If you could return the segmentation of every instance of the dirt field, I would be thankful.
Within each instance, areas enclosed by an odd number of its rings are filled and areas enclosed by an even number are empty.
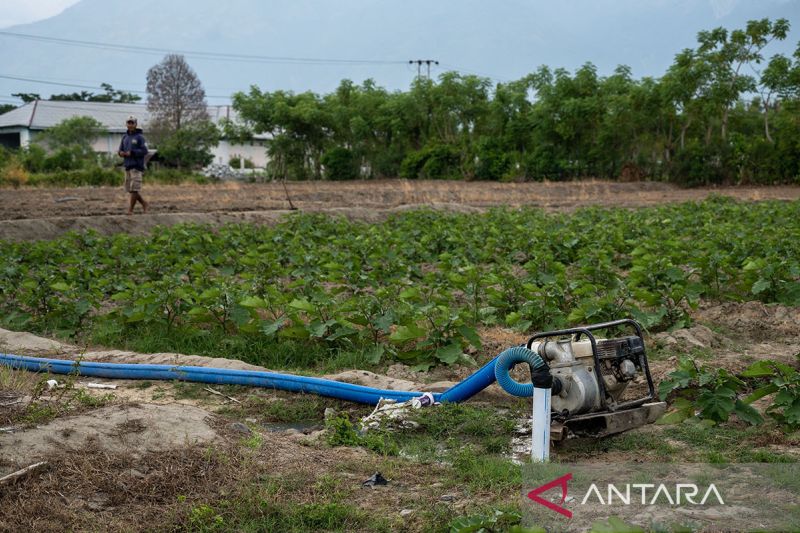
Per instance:
[[[406,454],[385,454],[360,446],[331,445],[325,424],[332,411],[358,419],[372,408],[313,396],[243,387],[40,375],[0,367],[0,477],[43,460],[46,466],[12,484],[0,485],[0,531],[262,530],[444,531],[454,518],[520,505],[519,480],[514,481],[511,461],[487,462],[455,448],[498,446],[482,427],[472,429],[482,437],[463,447],[462,435],[436,440],[420,433],[406,446],[424,455],[443,446],[451,454],[447,460],[420,459]],[[800,199],[800,187],[679,189],[665,184],[596,182],[511,184],[397,181],[287,184],[294,206],[301,210],[330,212],[370,221],[419,205],[469,212],[497,205],[533,205],[554,211],[589,205],[630,207],[696,200],[718,194],[745,200]],[[125,193],[114,188],[0,190],[0,239],[23,240],[52,238],[65,231],[92,228],[104,233],[149,231],[153,226],[190,222],[217,224],[234,221],[272,223],[289,210],[281,184],[227,184],[204,186],[144,186],[152,213],[125,217]],[[656,383],[674,369],[679,355],[690,354],[699,362],[738,372],[756,360],[771,359],[796,366],[800,352],[800,308],[749,302],[706,302],[692,313],[693,327],[647,337],[652,374]],[[800,460],[800,434],[788,434],[769,424],[756,429],[735,421],[727,426],[700,431],[686,425],[651,425],[606,439],[573,439],[552,450],[554,459],[567,462],[611,463],[677,461],[787,462]],[[258,369],[241,361],[175,354],[141,354],[92,346],[75,346],[25,333],[0,330],[0,353],[95,361],[187,365]],[[374,373],[354,369],[323,377],[353,383],[404,390],[442,390],[474,371],[469,366],[439,367],[423,374],[397,362]],[[467,405],[490,413],[485,425],[498,425],[502,416],[529,417],[530,404],[516,401],[494,385]],[[510,329],[481,328],[482,352],[474,356],[481,363],[524,339]],[[521,430],[503,453],[528,453],[531,433]],[[365,487],[362,483],[378,470],[390,481],[385,486]],[[715,516],[702,524],[728,523],[736,516]],[[116,385],[116,389],[95,389],[90,383]],[[60,381],[58,387],[45,386],[50,376]]]
[[[625,183],[599,181],[535,183],[509,183],[393,180],[362,182],[290,182],[287,186],[293,207],[306,211],[323,211],[366,220],[378,220],[393,212],[423,205],[452,210],[465,211],[503,205],[516,206],[528,205],[553,210],[564,210],[591,205],[630,207],[697,200],[716,194],[747,200],[777,199],[791,200],[800,198],[800,186],[768,187],[737,187],[681,189],[668,184],[647,182]],[[290,209],[283,186],[277,183],[255,184],[224,183],[213,185],[146,185],[142,193],[152,204],[147,216],[125,217],[127,197],[121,188],[102,187],[23,189],[0,189],[0,239],[19,240],[52,238],[66,231],[92,228],[102,233],[130,232],[142,233],[157,225],[170,225],[183,222],[218,224],[239,221],[271,223]]]
[[[259,524],[289,530],[443,530],[454,517],[518,503],[517,495],[501,474],[479,464],[467,476],[488,476],[488,480],[463,476],[454,465],[381,455],[362,447],[330,446],[322,426],[329,408],[360,418],[371,411],[369,407],[283,392],[232,386],[211,388],[198,384],[55,376],[60,386],[50,390],[37,386],[49,377],[23,372],[0,374],[0,476],[43,460],[43,469],[12,485],[0,488],[0,531],[120,530],[191,530],[216,531],[243,524],[241,516],[258,516]],[[657,381],[674,368],[676,355],[688,354],[736,372],[756,360],[771,358],[793,365],[800,348],[800,309],[751,303],[706,304],[694,313],[695,326],[648,338],[653,376]],[[800,458],[798,435],[787,435],[771,426],[754,432],[741,425],[715,432],[703,430],[701,442],[688,427],[649,425],[612,438],[570,441],[551,450],[555,460],[606,464],[664,460],[664,452],[682,462],[707,460],[708,454],[745,458],[757,453],[786,461]],[[1,352],[95,361],[137,362],[256,368],[241,362],[175,354],[137,354],[75,346],[27,334],[0,330]],[[397,363],[381,374],[345,372],[325,377],[376,386],[435,389],[450,384],[431,382],[462,379],[471,369],[442,367],[430,374],[419,374]],[[494,328],[480,331],[485,346],[480,361],[519,337],[509,330]],[[468,402],[501,413],[515,403],[498,389]],[[309,410],[300,424],[274,423],[274,416],[299,407]],[[378,470],[391,481],[385,486],[366,488],[361,483]],[[517,452],[528,453],[530,434],[520,433],[513,441],[524,445]],[[734,509],[731,516],[715,515],[703,522],[734,519],[741,509]],[[92,389],[89,382],[117,386],[114,390]]]

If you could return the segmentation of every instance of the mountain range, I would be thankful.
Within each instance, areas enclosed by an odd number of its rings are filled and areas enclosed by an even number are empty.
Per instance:
[[[773,44],[766,54],[793,52],[800,37],[800,0],[575,0],[558,2],[539,0],[260,0],[134,0],[82,0],[51,19],[0,29],[0,103],[9,101],[13,92],[34,92],[44,95],[83,90],[76,86],[97,87],[105,81],[117,88],[144,92],[146,71],[163,58],[164,50],[286,58],[282,60],[257,60],[211,59],[186,53],[187,60],[198,74],[212,103],[226,103],[233,92],[257,84],[261,89],[330,92],[344,77],[359,83],[368,78],[389,89],[406,89],[418,71],[408,60],[429,59],[440,61],[432,66],[432,77],[448,69],[483,75],[498,81],[516,80],[543,64],[572,70],[591,60],[602,74],[610,74],[619,63],[631,66],[635,77],[662,75],[680,49],[695,46],[697,31],[717,27],[742,28],[748,19],[785,17],[796,25],[786,42]],[[31,40],[2,32],[78,41],[69,43]],[[140,49],[119,51],[91,43],[106,43]]]

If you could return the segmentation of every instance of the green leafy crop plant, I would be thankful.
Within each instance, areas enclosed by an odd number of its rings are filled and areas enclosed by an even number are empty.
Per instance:
[[[688,312],[701,298],[749,300],[800,306],[800,202],[741,203],[721,197],[702,202],[637,209],[586,208],[570,213],[547,213],[535,208],[493,209],[479,215],[420,210],[397,214],[380,223],[367,223],[316,214],[291,214],[274,226],[233,225],[217,228],[189,225],[158,229],[148,236],[71,234],[50,242],[0,243],[0,313],[4,326],[133,348],[157,345],[161,350],[180,349],[304,369],[337,357],[368,362],[398,360],[420,367],[468,362],[481,345],[478,327],[511,326],[521,333],[632,315],[653,331],[689,324]],[[288,354],[282,363],[268,357],[271,353]]]

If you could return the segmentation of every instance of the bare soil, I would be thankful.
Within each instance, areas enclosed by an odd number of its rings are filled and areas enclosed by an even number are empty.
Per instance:
[[[325,483],[334,483],[347,502],[368,513],[389,518],[397,530],[431,529],[430,515],[446,517],[472,512],[479,507],[518,504],[518,495],[465,490],[448,478],[448,465],[384,457],[360,448],[327,446],[317,433],[269,430],[260,425],[265,401],[294,398],[291,393],[246,389],[218,394],[199,386],[190,390],[183,384],[76,378],[69,398],[80,392],[84,402],[60,409],[40,420],[19,421],[16,416],[35,394],[42,405],[59,407],[59,390],[40,392],[41,376],[15,371],[0,383],[0,476],[43,459],[49,463],[45,470],[0,489],[0,531],[116,531],[199,528],[186,520],[206,503],[239,497],[244,488],[251,488],[265,509],[316,503],[330,492]],[[800,187],[679,189],[666,184],[601,182],[504,184],[479,182],[397,182],[288,183],[293,205],[303,211],[328,212],[370,222],[419,205],[461,212],[478,212],[494,205],[536,206],[553,211],[592,205],[631,207],[700,200],[714,194],[745,200],[800,199]],[[225,183],[215,185],[145,186],[144,194],[153,207],[147,215],[124,216],[126,193],[117,188],[0,189],[0,238],[19,241],[52,238],[69,230],[93,229],[105,234],[120,232],[143,234],[156,226],[188,222],[219,224],[238,221],[271,224],[290,211],[282,185]],[[800,349],[800,309],[755,303],[704,303],[693,315],[693,327],[647,338],[655,382],[674,369],[678,355],[690,353],[702,362],[739,371],[757,359],[775,359],[797,366]],[[240,361],[178,354],[146,354],[71,345],[25,333],[0,330],[0,352],[93,361],[187,365],[266,370]],[[406,390],[443,390],[475,370],[469,367],[443,367],[421,374],[399,364],[388,367],[384,375],[355,369],[324,377],[376,387]],[[585,453],[553,449],[553,456],[570,452],[572,459],[609,463],[642,461],[642,448],[598,445]],[[480,330],[484,350],[473,355],[479,364],[521,339],[518,333],[500,327]],[[797,442],[774,430],[764,432],[763,449],[786,455],[797,454]],[[666,439],[663,425],[631,430],[631,438],[647,442]],[[502,408],[508,405],[508,397],[494,386],[475,400]],[[391,480],[389,486],[364,489],[360,483],[377,470]],[[249,428],[242,429],[228,413],[239,408]],[[88,389],[88,381],[117,385],[116,390]],[[667,443],[690,453],[687,444],[671,440]],[[275,482],[280,489],[273,493],[265,489]]]
[[[216,225],[233,222],[273,223],[294,208],[302,211],[325,212],[368,221],[380,220],[393,213],[421,206],[463,212],[479,211],[494,206],[535,206],[550,210],[565,210],[594,205],[632,207],[701,200],[711,195],[722,195],[744,200],[780,199],[791,200],[800,198],[800,186],[760,187],[714,187],[682,189],[669,184],[653,182],[627,183],[600,181],[513,183],[387,180],[381,181],[327,182],[287,182],[291,206],[281,183],[246,184],[238,183],[166,185],[145,185],[143,193],[152,205],[147,215],[125,216],[127,198],[122,188],[104,187],[0,189],[0,239],[19,241],[53,238],[67,231],[93,229],[104,234],[123,232],[138,234],[145,233],[156,226],[190,222]]]
[[[395,529],[420,530],[432,528],[431,516],[453,517],[481,507],[518,504],[517,494],[466,490],[453,480],[449,465],[384,457],[361,448],[327,446],[321,431],[272,430],[261,423],[266,401],[293,401],[293,393],[240,388],[217,395],[200,385],[72,377],[74,390],[97,400],[97,407],[88,402],[40,423],[18,423],[0,430],[0,476],[43,459],[47,468],[0,490],[0,531],[41,530],[91,530],[118,531],[192,528],[191,518],[204,503],[242,497],[242,488],[248,486],[266,509],[317,503],[333,489],[359,510],[389,518]],[[706,303],[693,315],[695,326],[650,337],[651,366],[656,382],[675,367],[676,356],[689,353],[706,363],[738,371],[757,359],[777,359],[796,366],[800,345],[800,324],[796,308],[756,303]],[[177,354],[147,354],[73,346],[33,335],[0,330],[0,352],[97,361],[175,364],[260,369],[239,361]],[[374,386],[406,389],[445,386],[475,370],[467,367],[439,368],[423,375],[397,363],[387,368],[385,376],[355,369],[326,377]],[[616,447],[598,442],[583,448],[553,448],[552,456],[603,464],[641,461],[648,452],[639,446]],[[480,331],[485,348],[474,357],[482,363],[500,349],[519,342],[519,334],[499,327]],[[3,404],[16,396],[25,404],[42,377],[15,371],[0,399]],[[775,428],[764,430],[760,450],[795,457],[798,443]],[[653,425],[630,431],[629,436],[644,443],[664,441],[677,450],[698,453],[666,435],[666,426]],[[391,480],[388,486],[366,489],[360,484],[377,470]],[[508,397],[499,392],[477,398],[501,409],[509,405]],[[118,385],[115,390],[87,389],[87,381]],[[38,401],[47,404],[47,394],[57,398],[58,389],[40,394]],[[0,407],[0,427],[7,414],[16,407]],[[247,426],[228,415],[237,408]],[[278,485],[277,493],[265,488]],[[53,376],[63,383],[67,376]]]

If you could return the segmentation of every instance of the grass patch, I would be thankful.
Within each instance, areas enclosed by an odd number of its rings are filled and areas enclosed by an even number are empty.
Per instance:
[[[352,489],[343,488],[339,479],[326,474],[315,479],[311,473],[264,478],[261,482],[248,484],[240,493],[221,501],[196,505],[189,510],[183,522],[190,530],[207,532],[226,531],[275,531],[300,532],[321,530],[326,531],[349,531],[358,530],[379,532],[396,530],[397,525],[383,515],[369,512],[352,504],[348,500],[352,493]]]
[[[424,409],[412,412],[410,419],[419,425],[415,428],[396,429],[393,434],[404,455],[415,457],[419,460],[437,460],[445,458],[466,445],[471,445],[485,454],[500,454],[508,451],[517,420],[521,415],[514,410],[499,411],[494,407],[473,406],[462,404],[446,403],[431,409]]]
[[[764,426],[740,427],[729,424],[722,424],[709,427],[701,424],[689,423],[664,426],[664,435],[687,444],[692,450],[692,460],[716,463],[777,463],[798,462],[796,457],[771,450],[765,447],[776,437]]]
[[[400,450],[399,446],[392,433],[388,431],[378,429],[363,433],[358,432],[355,426],[349,419],[346,414],[340,414],[331,418],[326,421],[326,428],[328,432],[327,439],[327,443],[332,446],[361,446],[382,455],[397,455]]]
[[[489,491],[498,492],[502,491],[519,492],[522,484],[521,467],[512,463],[508,459],[496,456],[482,454],[470,445],[455,452],[452,465],[457,480],[465,486],[475,491]]]
[[[363,350],[342,350],[294,341],[275,341],[266,338],[262,335],[242,333],[232,336],[217,330],[197,329],[193,327],[181,327],[169,329],[161,325],[122,327],[113,321],[107,320],[96,323],[88,339],[90,343],[143,353],[158,353],[165,352],[229,358],[268,368],[305,371],[328,372],[351,368],[370,368],[374,366],[369,363]]]
[[[558,447],[555,451],[560,461],[574,461],[589,457],[597,456],[611,452],[636,452],[639,456],[649,457],[663,461],[679,452],[677,448],[670,444],[660,435],[654,433],[635,430],[598,439],[585,438],[569,440]]]

